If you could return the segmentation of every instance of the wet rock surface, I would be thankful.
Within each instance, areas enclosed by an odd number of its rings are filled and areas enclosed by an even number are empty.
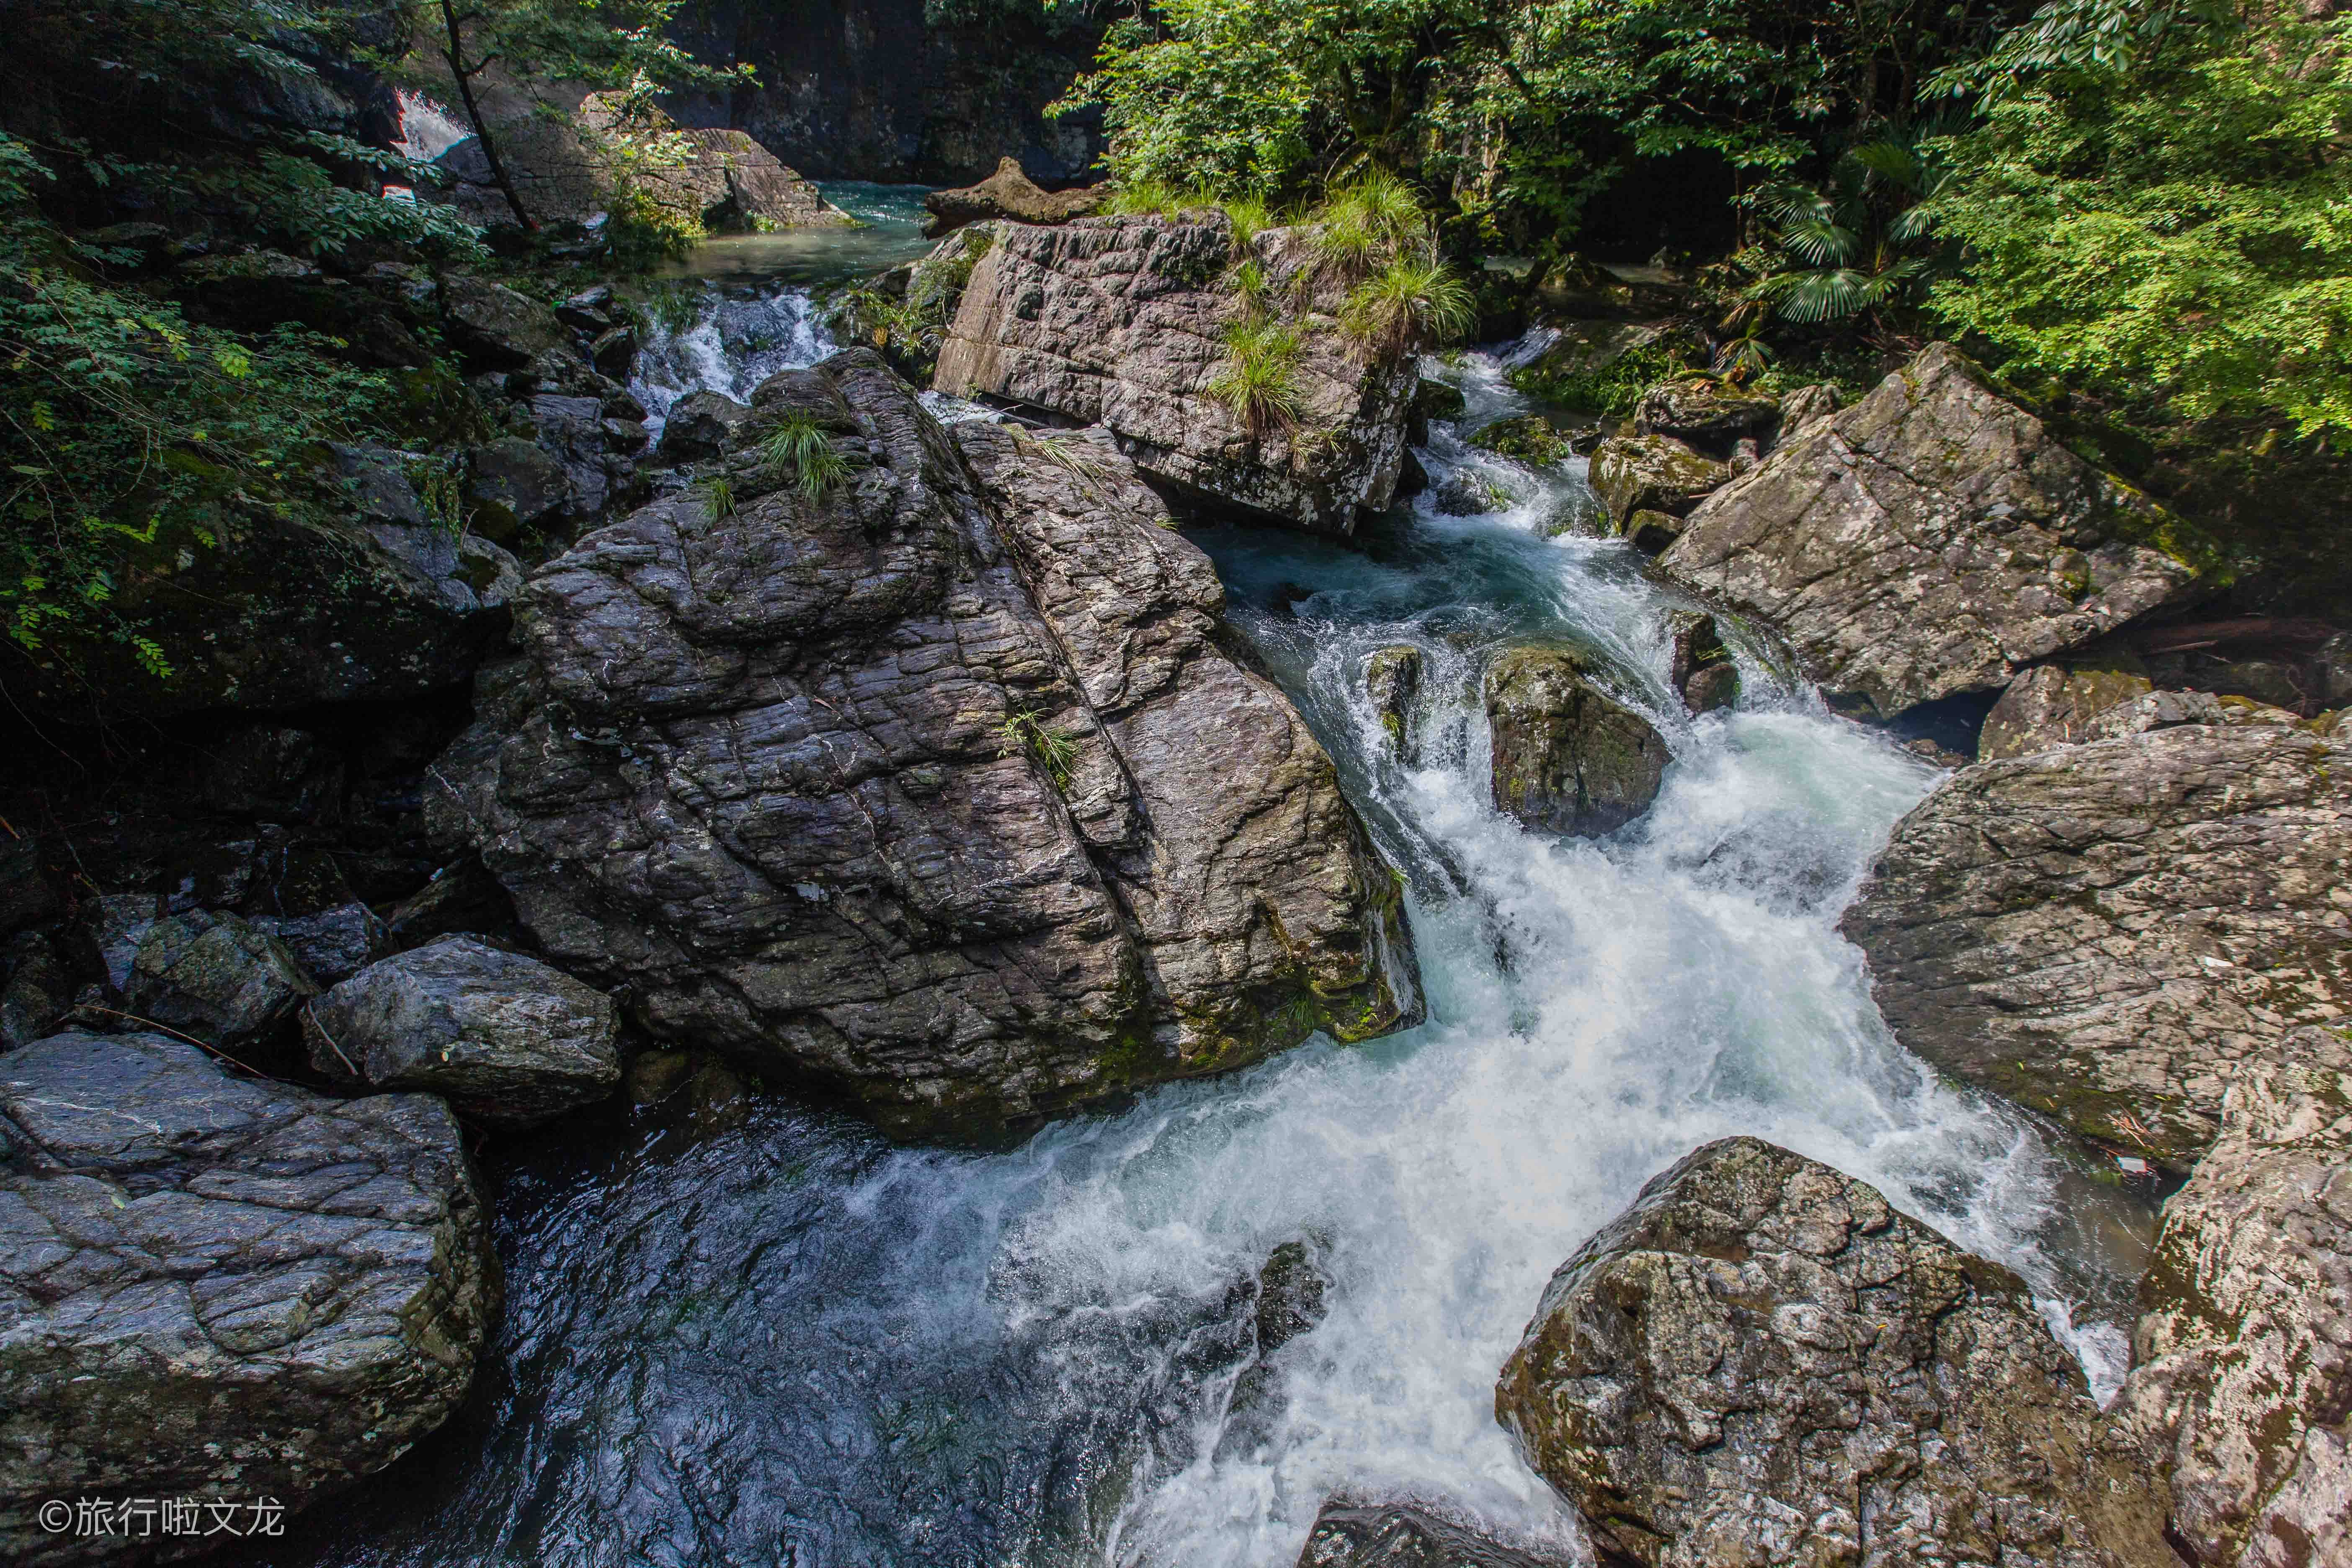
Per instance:
[[[23,1563],[91,1562],[123,1554],[135,1542],[55,1534],[35,1522],[38,1504],[56,1496],[277,1498],[290,1508],[390,1462],[449,1414],[465,1394],[498,1304],[498,1276],[482,1205],[450,1113],[433,1097],[393,1094],[348,1102],[230,1075],[194,1047],[156,1035],[61,1034],[0,1058],[0,1552]]]
[[[524,1128],[609,1096],[620,1082],[617,1012],[609,997],[535,959],[453,934],[369,966],[314,1000],[303,1010],[303,1030],[312,1068],[327,1077],[379,1089],[411,1089],[440,1093],[462,1116],[495,1128]]]
[[[1634,537],[1642,532],[1634,521],[1639,513],[1656,512],[1679,520],[1691,512],[1700,500],[1733,478],[1729,467],[1670,437],[1658,434],[1614,437],[1601,443],[1591,456],[1590,479],[1617,532]]]
[[[2168,1531],[2195,1563],[2260,1568],[2305,1568],[2352,1559],[2352,1053],[2342,1039],[2309,1028],[2289,1037],[2273,1058],[2243,1067],[2224,1098],[2219,1136],[2186,1185],[2167,1203],[2155,1258],[2143,1283],[2132,1373],[2112,1411],[2120,1446],[2169,1482]]]
[[[1320,1509],[1297,1568],[1565,1568],[1567,1556],[1537,1555],[1502,1544],[1414,1502],[1360,1505],[1334,1500]]]
[[[1364,686],[1396,760],[1410,766],[1419,759],[1421,691],[1426,662],[1423,650],[1409,644],[1378,649],[1365,661]]]
[[[478,725],[443,759],[429,811],[446,836],[476,845],[545,951],[573,972],[633,992],[635,1015],[653,1034],[717,1047],[758,1071],[835,1085],[899,1132],[985,1128],[1170,1078],[1242,1065],[1324,1027],[1345,1039],[1381,1033],[1418,1012],[1399,891],[1339,792],[1332,764],[1276,687],[1221,651],[1223,594],[1205,555],[1162,526],[1167,510],[1105,441],[967,425],[953,440],[869,351],[764,383],[739,437],[796,412],[829,431],[848,477],[810,497],[750,453],[733,462],[737,511],[715,520],[697,497],[658,501],[549,563],[528,586],[524,660],[484,675]]]
[[[1333,279],[1309,283],[1295,311],[1302,342],[1294,374],[1299,405],[1293,419],[1254,429],[1208,389],[1226,361],[1225,331],[1242,318],[1241,301],[1222,278],[1234,258],[1234,233],[1222,216],[1203,212],[1175,220],[1155,217],[1087,218],[1053,228],[1008,225],[973,270],[939,356],[935,387],[943,394],[1003,397],[1111,430],[1121,450],[1152,479],[1316,531],[1344,535],[1392,498],[1406,456],[1406,424],[1419,374],[1410,354],[1369,360],[1336,324],[1343,289]],[[1280,298],[1296,298],[1294,283],[1311,265],[1303,230],[1266,229],[1249,247]]]
[[[2139,616],[2191,600],[2200,591],[2200,569],[2160,543],[2177,526],[2135,491],[2068,451],[2034,415],[1993,391],[1983,373],[1946,344],[1934,344],[1851,408],[1791,434],[1759,468],[1706,499],[1660,563],[1675,579],[1780,628],[1811,677],[1833,695],[1852,695],[1890,718],[1921,702],[2006,686],[2019,668],[2091,642]]]
[[[924,229],[927,237],[938,237],[971,223],[1003,220],[1029,225],[1055,225],[1089,214],[1101,205],[1107,192],[1097,187],[1049,192],[1031,182],[1017,159],[1006,156],[989,177],[970,186],[929,192],[923,202],[931,216]]]
[[[2352,924],[2343,896],[2352,861],[2352,744],[2285,723],[2188,723],[1966,768],[1906,816],[1841,928],[1867,954],[1879,1006],[1903,1043],[1942,1069],[2053,1117],[2068,1127],[2184,1171],[2212,1137],[2230,1068],[2298,1024],[2339,1018],[2352,1004]]]
[[[1496,1387],[1496,1412],[1542,1476],[1579,1507],[1605,1551],[1652,1568],[1705,1568],[1726,1563],[1838,1563],[1885,1568],[1924,1563],[2032,1563],[2059,1568],[2177,1568],[2160,1532],[2161,1510],[2138,1469],[2096,1447],[2100,1418],[2075,1360],[2053,1339],[2022,1281],[1889,1207],[1875,1188],[1751,1137],[1708,1144],[1661,1175],[1556,1273]]]
[[[1589,837],[1612,832],[1645,811],[1657,795],[1670,754],[1653,725],[1596,688],[1580,656],[1562,648],[1527,647],[1506,651],[1489,668],[1485,679],[1485,701],[1492,733],[1492,791],[1496,805],[1531,826]]]
[[[1768,438],[1779,424],[1782,408],[1779,398],[1738,393],[1710,380],[1663,382],[1644,394],[1634,410],[1633,427],[1638,434],[1671,437],[1705,452],[1727,454],[1741,438]]]

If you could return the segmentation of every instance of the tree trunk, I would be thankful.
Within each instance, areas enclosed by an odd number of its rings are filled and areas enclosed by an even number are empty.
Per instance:
[[[463,106],[481,144],[492,180],[507,201],[520,226],[527,232],[536,232],[538,227],[528,213],[506,171],[488,125],[480,110],[471,85],[471,76],[464,65],[462,32],[453,0],[439,0],[447,37],[445,58],[459,89]]]

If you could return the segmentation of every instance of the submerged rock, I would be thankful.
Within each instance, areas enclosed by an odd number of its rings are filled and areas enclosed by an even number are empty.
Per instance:
[[[1547,466],[1574,455],[1571,439],[1540,414],[1530,414],[1494,421],[1478,428],[1467,438],[1473,447],[1537,467]]]
[[[1659,512],[1678,520],[1732,477],[1728,467],[1666,436],[1620,436],[1602,442],[1593,452],[1590,470],[1591,481],[1617,532],[1632,537],[1641,531],[1633,521],[1640,512]]]
[[[1864,700],[1886,719],[1926,701],[2005,687],[2020,668],[2093,641],[2138,616],[2192,598],[2200,590],[2201,569],[2168,544],[2178,526],[2136,491],[2073,454],[2034,416],[1993,390],[1982,372],[1947,344],[1932,345],[1853,407],[1790,437],[1759,467],[1706,499],[1660,563],[1674,578],[1781,629],[1809,675],[1832,694]]]
[[[394,1094],[349,1102],[230,1075],[194,1047],[161,1036],[61,1034],[0,1058],[0,1556],[23,1563],[83,1562],[131,1552],[138,1541],[64,1536],[36,1523],[35,1509],[54,1497],[276,1499],[289,1507],[389,1463],[445,1418],[465,1394],[498,1305],[499,1282],[487,1219],[454,1120],[434,1097]]]
[[[2352,1006],[2352,917],[2340,900],[2352,858],[2352,742],[2284,725],[2189,723],[1964,769],[1904,818],[1841,928],[1867,954],[1878,1004],[1901,1041],[1938,1068],[2050,1115],[2072,1129],[2184,1170],[2212,1138],[2231,1067],[2296,1024],[2341,1018]]]
[[[2224,1098],[2220,1134],[2185,1186],[2167,1203],[2155,1257],[2143,1282],[2132,1372],[2111,1413],[2122,1445],[2169,1482],[2169,1533],[2196,1563],[2261,1568],[2305,1568],[2352,1560],[2352,1048],[2306,1029],[2273,1060],[2242,1068]]]
[[[478,722],[440,763],[427,812],[441,832],[477,847],[544,950],[578,973],[631,990],[635,1016],[656,1037],[718,1048],[764,1077],[814,1079],[844,1089],[899,1133],[981,1130],[1162,1079],[1244,1065],[1321,1028],[1352,1040],[1397,1027],[1419,1010],[1399,890],[1339,791],[1333,765],[1276,687],[1221,651],[1223,593],[1205,554],[1166,527],[1167,509],[1104,440],[966,424],[950,438],[870,351],[854,351],[759,389],[727,517],[686,496],[654,503],[541,568],[527,589],[526,658],[484,677]],[[831,434],[843,475],[812,494],[749,454],[759,429],[795,410]]]
[[[1507,651],[1496,660],[1485,677],[1485,703],[1492,732],[1492,792],[1496,806],[1531,826],[1588,837],[1608,834],[1645,812],[1658,793],[1670,754],[1658,732],[1643,719],[1605,695],[1590,681],[1582,659],[1568,649],[1524,647]]]
[[[312,1068],[330,1078],[384,1089],[415,1089],[443,1095],[462,1116],[495,1128],[521,1129],[609,1096],[620,1082],[617,1012],[609,997],[541,962],[453,934],[371,965],[314,1000],[303,1011],[303,1028]]]
[[[1496,1413],[1542,1477],[1579,1507],[1603,1548],[1649,1568],[1708,1568],[1719,1564],[1835,1563],[1889,1568],[1932,1563],[2033,1563],[2052,1568],[2178,1568],[2160,1533],[2161,1511],[2138,1469],[2096,1450],[2100,1416],[2075,1359],[2052,1338],[2023,1281],[1891,1208],[1876,1190],[1806,1158],[1748,1137],[1707,1144],[1647,1184],[1634,1203],[1558,1270],[1496,1386]]]
[[[1670,640],[1668,683],[1681,696],[1688,710],[1696,715],[1736,703],[1740,688],[1738,672],[1714,617],[1698,611],[1671,611],[1668,619]]]
[[[1570,1560],[1565,1554],[1539,1556],[1502,1544],[1412,1502],[1362,1506],[1335,1500],[1322,1505],[1297,1563],[1297,1568],[1565,1568]]]
[[[1005,155],[990,176],[970,186],[929,192],[922,200],[930,216],[924,231],[926,237],[938,237],[970,224],[998,219],[1030,225],[1055,225],[1089,214],[1100,205],[1108,194],[1101,186],[1048,193],[1028,178],[1017,159]]]
[[[1268,275],[1276,298],[1293,300],[1300,345],[1293,371],[1296,412],[1255,428],[1208,388],[1226,363],[1225,331],[1242,319],[1242,304],[1223,276],[1236,257],[1233,230],[1222,216],[1205,211],[1182,217],[1091,217],[1054,228],[1007,225],[973,270],[939,356],[935,387],[943,394],[1004,397],[1109,429],[1122,452],[1152,479],[1318,532],[1349,535],[1361,516],[1389,504],[1406,458],[1406,423],[1419,375],[1412,354],[1368,355],[1337,324],[1345,287],[1316,267],[1303,229],[1267,229],[1253,238],[1248,251]]]
[[[1365,659],[1364,679],[1367,694],[1389,740],[1391,756],[1409,766],[1417,762],[1419,753],[1418,724],[1425,658],[1421,649],[1409,644],[1379,648]]]

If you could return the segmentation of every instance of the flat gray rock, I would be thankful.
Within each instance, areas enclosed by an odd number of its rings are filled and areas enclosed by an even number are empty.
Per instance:
[[[2343,1018],[2352,1005],[2352,742],[2284,724],[2183,723],[1964,769],[1904,818],[1841,928],[1867,955],[1879,1006],[1902,1042],[1943,1070],[2052,1116],[2068,1127],[2185,1172],[2212,1138],[2232,1062],[2264,1050],[2292,1026]],[[2155,693],[2140,701],[2205,695]]]
[[[1780,628],[1811,679],[1890,719],[1924,701],[2005,687],[2020,668],[2095,639],[2135,617],[2193,599],[2201,590],[2200,569],[2177,551],[2180,526],[2127,486],[2074,456],[2032,414],[1993,391],[1983,373],[1948,344],[1936,343],[1850,408],[1795,428],[1760,466],[1707,496],[1659,563],[1675,579]]]
[[[1906,1568],[1924,1563],[2037,1564],[2037,1568],[2179,1568],[2160,1533],[2161,1510],[2140,1471],[2096,1451],[2100,1417],[2075,1360],[2053,1339],[2022,1281],[1891,1208],[1876,1190],[1806,1158],[1748,1137],[1707,1144],[1660,1176],[1556,1273],[1496,1387],[1496,1412],[1540,1475],[1580,1508],[1603,1550],[1647,1568],[1795,1563]]]
[[[460,935],[449,935],[364,968],[311,1002],[303,1013],[303,1029],[312,1067],[325,1075],[381,1089],[425,1090],[443,1095],[461,1115],[494,1127],[523,1128],[610,1096],[619,1084],[618,1014],[611,998],[543,963]]]
[[[156,1035],[100,1036],[69,1032],[0,1058],[0,1556],[25,1564],[99,1562],[139,1543],[51,1534],[34,1520],[39,1503],[56,1497],[277,1498],[290,1507],[389,1463],[450,1414],[466,1392],[498,1306],[499,1280],[487,1218],[452,1116],[436,1098],[394,1094],[349,1102],[230,1074],[195,1047]]]

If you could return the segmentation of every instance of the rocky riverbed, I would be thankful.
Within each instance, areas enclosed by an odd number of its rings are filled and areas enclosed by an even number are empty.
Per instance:
[[[248,579],[186,584],[176,637],[210,681],[153,715],[192,787],[138,778],[13,842],[0,1010],[3,1541],[27,1562],[111,1560],[37,1523],[40,1504],[79,1491],[273,1492],[298,1512],[279,1563],[816,1560],[1544,1564],[1595,1548],[1633,1563],[2322,1563],[2342,1551],[2347,804],[2327,636],[2212,619],[2213,563],[2176,521],[2048,433],[2035,410],[1940,343],[1856,400],[1662,384],[1618,431],[1561,429],[1483,353],[1440,362],[1318,339],[1289,425],[1257,428],[1208,395],[1237,254],[1286,277],[1302,321],[1337,320],[1297,235],[1203,214],[980,223],[828,308],[795,285],[694,282],[665,327],[594,289],[554,307],[463,275],[352,283],[448,332],[507,422],[464,466],[541,559],[436,531],[397,454],[351,451],[352,569],[295,614],[261,616]],[[1902,733],[1958,703],[1982,723],[1981,760]],[[1528,352],[1624,352],[1554,326]]]

